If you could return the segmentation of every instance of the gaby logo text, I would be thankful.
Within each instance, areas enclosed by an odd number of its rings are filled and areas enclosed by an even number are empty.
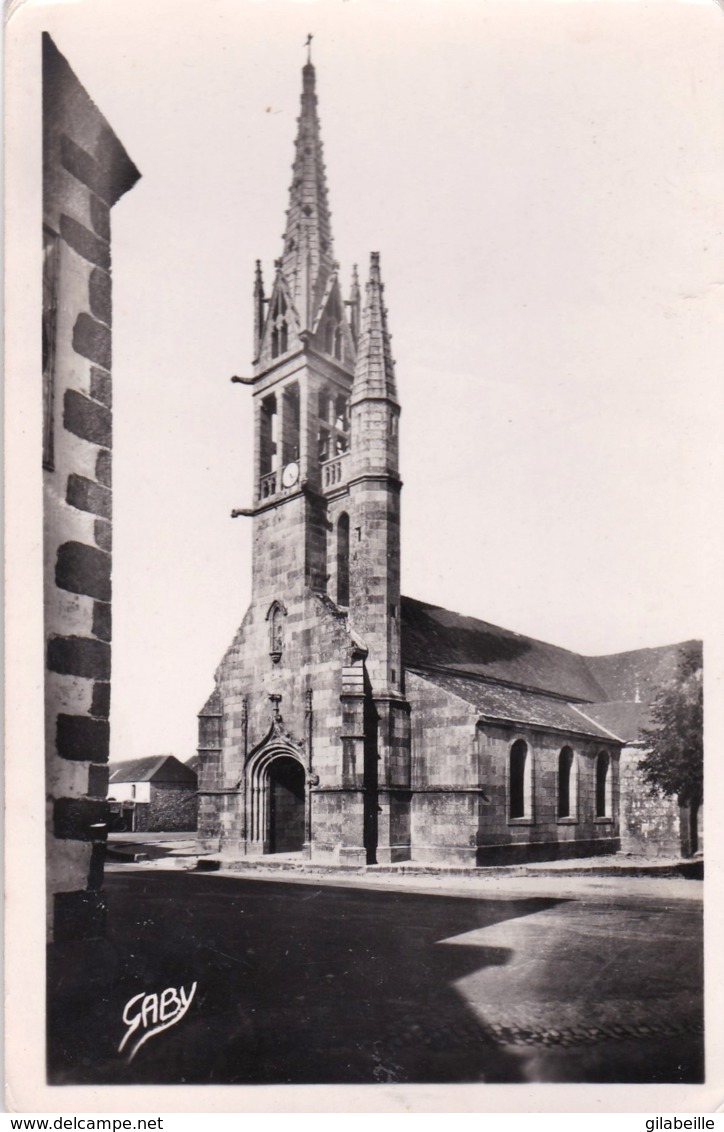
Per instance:
[[[122,1017],[124,1023],[128,1028],[118,1048],[118,1053],[122,1052],[134,1034],[139,1036],[130,1049],[128,1061],[132,1060],[140,1048],[149,1038],[174,1025],[186,1014],[196,992],[197,982],[193,982],[188,992],[182,986],[177,990],[171,987],[167,988],[160,994],[142,992],[132,997],[125,1005]]]

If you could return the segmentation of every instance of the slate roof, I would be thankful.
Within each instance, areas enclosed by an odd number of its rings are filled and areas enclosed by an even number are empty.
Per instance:
[[[607,694],[600,698],[609,701],[651,701],[662,686],[675,676],[681,651],[695,649],[701,654],[701,641],[688,641],[676,644],[652,648],[646,648],[610,655],[587,658],[588,667]]]
[[[701,642],[693,641],[596,657],[585,656],[412,598],[401,598],[403,664],[431,682],[470,703],[483,717],[633,742],[650,723],[649,705],[661,687],[675,676],[682,648],[701,652]]]
[[[404,596],[401,601],[403,664],[413,668],[442,667],[449,672],[502,681],[519,687],[554,693],[571,700],[598,702],[609,698],[588,667],[585,658],[566,649],[530,638],[496,626]]]
[[[559,699],[526,691],[493,685],[483,681],[435,672],[426,672],[417,676],[468,702],[479,713],[480,717],[490,721],[516,722],[531,726],[536,726],[605,739],[611,739],[610,732],[572,706]],[[580,705],[587,712],[588,705]]]
[[[637,742],[641,729],[649,726],[651,722],[651,713],[649,704],[624,701],[614,701],[605,703],[580,705],[580,710],[606,730],[612,733],[625,742]]]
[[[196,773],[173,755],[160,755],[125,761],[115,764],[111,764],[109,784],[153,781],[156,784],[167,782],[186,782],[195,788],[197,781]]]

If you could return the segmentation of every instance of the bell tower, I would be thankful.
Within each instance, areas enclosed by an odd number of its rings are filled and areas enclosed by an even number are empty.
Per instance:
[[[410,771],[409,708],[404,698],[400,642],[400,483],[398,471],[398,403],[378,253],[373,253],[363,299],[355,267],[347,299],[343,297],[333,245],[317,105],[315,69],[309,59],[305,65],[283,245],[267,290],[260,261],[256,263],[253,282],[254,358],[252,376],[231,379],[252,387],[254,427],[252,506],[237,512],[253,519],[252,602],[216,674],[214,691],[200,715],[201,787],[200,836],[248,855],[297,850],[314,860],[355,864],[408,859],[410,841]]]
[[[333,246],[318,115],[314,65],[309,61],[303,68],[303,85],[282,254],[275,262],[270,294],[266,294],[260,261],[256,265],[253,293],[255,354],[252,378],[237,379],[254,387],[254,478],[253,595],[258,601],[277,591],[283,579],[288,597],[301,596],[304,589],[326,594],[330,579],[327,498],[347,480],[350,437],[349,401],[353,382],[360,289],[353,284],[350,300],[343,301]]]

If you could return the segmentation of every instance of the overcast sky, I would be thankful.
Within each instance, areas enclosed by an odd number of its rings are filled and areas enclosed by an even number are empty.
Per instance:
[[[250,593],[250,521],[228,516],[252,501],[250,391],[228,379],[250,371],[253,261],[261,257],[268,283],[281,248],[307,33],[311,31],[336,250],[346,288],[354,261],[365,275],[370,250],[380,250],[403,415],[401,424],[403,592],[592,655],[707,635],[720,563],[709,520],[724,485],[721,454],[724,254],[721,201],[724,182],[724,17],[712,0],[700,3],[388,0],[294,1],[78,0],[24,11],[25,27],[47,28],[137,164],[143,179],[114,209],[114,606],[112,758],[195,751],[197,712],[213,687],[213,672],[244,613]]]

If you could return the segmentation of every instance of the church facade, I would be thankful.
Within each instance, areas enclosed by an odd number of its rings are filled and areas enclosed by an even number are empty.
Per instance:
[[[313,862],[352,866],[406,862],[468,866],[617,852],[622,845],[621,752],[631,781],[636,781],[635,742],[648,694],[675,664],[676,646],[613,657],[587,657],[400,595],[400,412],[378,253],[372,253],[362,293],[355,269],[345,298],[334,254],[316,98],[314,66],[303,68],[303,90],[283,248],[267,295],[258,262],[254,287],[255,360],[252,377],[233,379],[251,386],[254,404],[254,503],[244,514],[254,526],[251,606],[216,672],[214,690],[199,715],[199,838],[205,847],[240,856],[298,853]]]

